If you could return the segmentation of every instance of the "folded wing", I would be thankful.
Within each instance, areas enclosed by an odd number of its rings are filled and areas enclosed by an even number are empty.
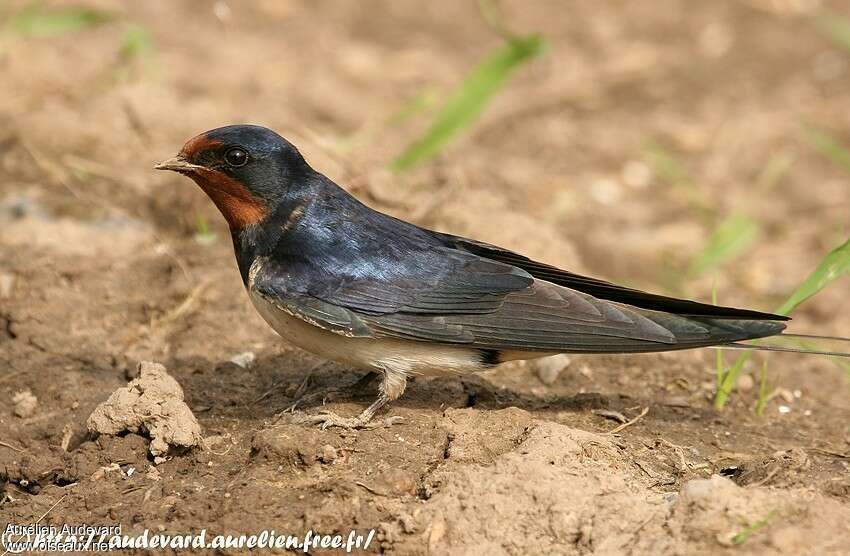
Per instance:
[[[293,291],[287,284],[304,282],[271,262],[256,274],[252,287],[257,293],[289,313],[317,326],[345,336],[384,337],[478,347],[483,349],[558,352],[613,353],[663,351],[705,346],[773,335],[785,328],[780,322],[750,316],[750,311],[737,318],[724,311],[723,316],[676,314],[602,298],[534,276],[526,269],[502,261],[453,250],[440,260],[450,261],[450,265],[432,272],[410,272],[391,280],[339,278],[336,282],[311,291]],[[691,308],[698,303],[655,296],[669,305]],[[626,292],[643,293],[622,288]]]

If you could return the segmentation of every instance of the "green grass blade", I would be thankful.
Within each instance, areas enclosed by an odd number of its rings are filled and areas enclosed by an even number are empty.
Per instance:
[[[735,213],[726,218],[718,224],[711,236],[699,255],[693,260],[690,271],[692,275],[700,275],[718,267],[739,255],[751,246],[759,234],[759,227],[755,220],[742,213]]]
[[[820,344],[802,340],[798,340],[793,343],[803,349],[822,351],[828,351],[829,348]],[[847,374],[847,377],[850,378],[850,363],[842,358],[831,356],[824,356],[829,358],[834,364]]]
[[[839,46],[850,51],[850,20],[835,13],[829,10],[823,9],[818,11],[813,20],[816,29],[823,35]]]
[[[422,137],[414,142],[390,164],[394,171],[403,171],[413,167],[438,153],[454,135],[472,122],[483,110],[492,96],[502,85],[509,74],[523,62],[540,54],[545,49],[545,43],[539,35],[513,38],[482,62],[464,81],[451,97]]]
[[[154,48],[153,40],[149,31],[145,27],[135,24],[131,24],[125,31],[121,41],[120,54],[123,59],[127,60],[146,55],[152,52]]]
[[[831,282],[843,275],[850,272],[850,238],[828,253],[816,268],[807,278],[775,312],[782,315],[788,315],[800,305],[818,293]],[[722,409],[725,405],[737,379],[745,363],[752,355],[752,351],[747,351],[738,357],[732,367],[725,375],[721,385],[716,394],[714,404],[717,409]]]
[[[779,314],[788,315],[801,304],[819,292],[831,282],[846,273],[850,273],[850,238],[841,245],[832,250],[809,276],[776,311]]]
[[[644,144],[643,149],[644,158],[658,176],[672,186],[678,189],[686,198],[691,208],[700,213],[704,220],[709,221],[715,219],[715,209],[709,200],[705,198],[683,164],[677,158],[675,154],[654,140],[649,140]]]
[[[772,156],[757,178],[757,184],[763,190],[768,190],[779,184],[788,174],[794,162],[794,158],[788,154],[782,153],[777,153]]]
[[[744,365],[752,355],[752,351],[746,351],[736,359],[731,368],[725,374],[722,382],[715,395],[714,405],[717,410],[723,409],[728,400],[728,397],[734,388],[736,380],[742,371]]]
[[[387,125],[399,125],[422,113],[433,109],[438,102],[439,95],[437,90],[433,88],[427,88],[418,94],[387,119]]]
[[[804,133],[806,138],[811,145],[824,156],[846,171],[850,173],[850,151],[846,150],[835,137],[823,130],[815,126],[807,125],[804,128]]]
[[[719,389],[722,383],[726,372],[722,350],[718,349],[715,352],[716,382],[716,388]],[[712,304],[716,306],[718,303],[717,286],[716,275],[712,285]]]
[[[12,18],[11,25],[12,29],[20,35],[32,37],[49,37],[77,31],[104,23],[112,18],[104,12],[90,8],[64,8],[50,9],[36,4],[19,12]]]
[[[753,534],[766,526],[775,518],[778,513],[778,510],[771,510],[764,518],[754,523],[747,526],[732,538],[732,543],[738,545],[744,543]]]
[[[196,221],[196,229],[194,238],[200,245],[209,245],[215,242],[216,234],[210,229],[207,221],[203,214],[198,214]]]
[[[643,149],[645,157],[649,163],[660,177],[672,185],[685,185],[692,186],[693,183],[686,169],[670,151],[660,144],[651,139],[645,145]]]

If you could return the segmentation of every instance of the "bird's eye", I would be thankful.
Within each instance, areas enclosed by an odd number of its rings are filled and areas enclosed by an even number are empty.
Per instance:
[[[241,167],[248,163],[248,153],[243,149],[239,147],[235,147],[230,149],[225,153],[224,158],[225,162],[232,167]]]

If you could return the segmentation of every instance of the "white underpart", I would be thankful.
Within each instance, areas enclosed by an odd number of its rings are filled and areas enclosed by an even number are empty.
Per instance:
[[[254,292],[249,291],[249,296],[254,306],[267,323],[283,338],[297,347],[331,360],[352,365],[360,368],[378,371],[385,375],[381,389],[392,400],[397,398],[404,390],[407,376],[413,374],[432,375],[462,373],[484,370],[486,366],[482,363],[480,350],[385,338],[364,338],[343,336],[320,328],[287,313]]]

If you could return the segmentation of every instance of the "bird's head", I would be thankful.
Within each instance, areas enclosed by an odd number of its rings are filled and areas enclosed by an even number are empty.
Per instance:
[[[304,174],[309,168],[304,159],[294,146],[278,134],[264,127],[249,125],[232,125],[205,132],[189,140],[183,147],[177,156],[156,165],[155,169],[175,171],[192,178],[214,202],[227,221],[232,230],[239,231],[262,221],[284,197],[293,181]]]

